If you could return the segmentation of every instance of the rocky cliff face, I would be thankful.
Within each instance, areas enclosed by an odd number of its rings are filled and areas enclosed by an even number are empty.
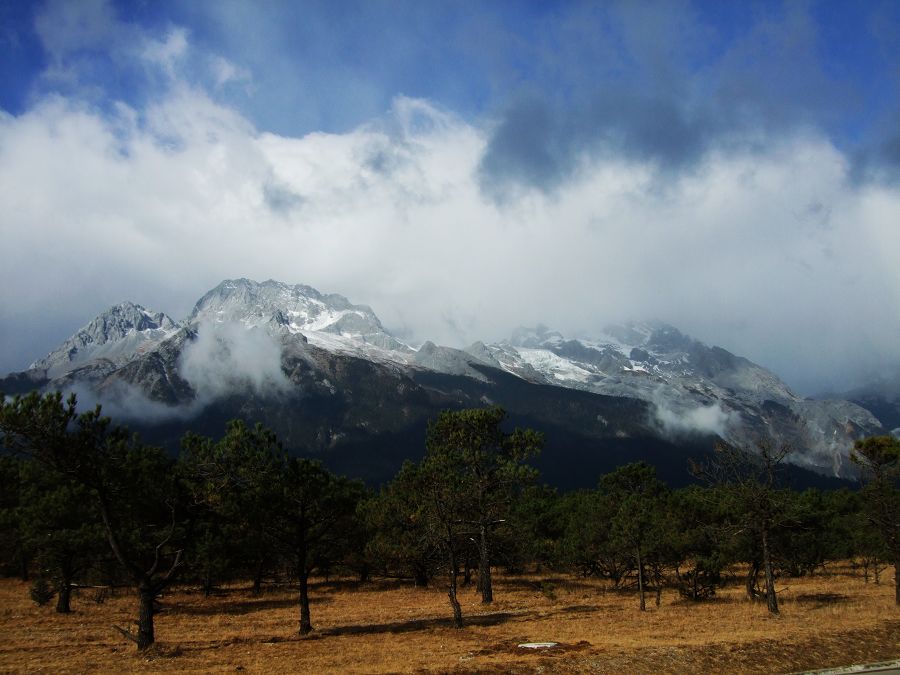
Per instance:
[[[9,393],[35,388],[87,391],[101,399],[111,413],[168,424],[174,438],[182,427],[210,424],[210,434],[225,416],[244,416],[273,426],[287,445],[313,452],[340,452],[341,447],[357,447],[356,461],[379,462],[370,452],[394,453],[374,440],[414,433],[419,449],[425,421],[442,408],[497,403],[507,408],[514,417],[558,431],[567,438],[594,439],[603,447],[620,446],[629,439],[676,449],[701,444],[708,448],[716,437],[750,448],[759,437],[790,444],[796,449],[790,460],[828,475],[851,475],[846,457],[854,439],[883,431],[870,412],[848,401],[807,400],[793,394],[772,372],[721,348],[709,347],[660,322],[607,327],[598,337],[572,339],[543,327],[519,330],[507,341],[495,344],[476,343],[463,351],[427,342],[415,348],[390,335],[369,307],[354,304],[340,295],[325,295],[308,286],[237,279],[223,282],[200,298],[190,316],[180,323],[127,302],[109,309],[28,370],[0,381],[0,390]]]
[[[165,314],[152,312],[130,302],[124,302],[111,308],[94,319],[47,356],[36,361],[30,366],[30,370],[44,370],[50,378],[59,377],[82,365],[107,359],[112,365],[122,365],[135,356],[153,349],[178,330],[179,325]]]

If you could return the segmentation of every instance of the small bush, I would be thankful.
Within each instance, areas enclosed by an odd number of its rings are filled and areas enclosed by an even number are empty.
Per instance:
[[[715,596],[717,588],[721,586],[723,582],[720,565],[707,561],[698,561],[696,567],[685,573],[679,574],[676,586],[681,597],[693,601],[700,601],[709,599]]]
[[[33,583],[30,590],[30,598],[39,606],[45,605],[54,597],[55,592],[45,578],[37,578]]]
[[[556,586],[552,583],[545,581],[541,582],[541,591],[544,596],[549,600],[554,601],[557,599],[556,590]]]
[[[104,604],[110,593],[110,592],[108,587],[100,587],[95,590],[92,599],[96,604]]]

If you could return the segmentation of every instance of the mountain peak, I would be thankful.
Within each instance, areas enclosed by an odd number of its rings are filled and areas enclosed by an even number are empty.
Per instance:
[[[551,331],[545,324],[538,324],[532,328],[521,326],[514,331],[508,343],[514,347],[535,348],[556,342],[560,342],[565,339],[562,334],[556,331]]]
[[[878,419],[852,403],[801,400],[772,373],[719,347],[708,346],[662,322],[629,323],[608,327],[593,337],[568,338],[544,325],[517,329],[508,341],[493,344],[475,343],[464,351],[425,342],[415,351],[387,333],[372,310],[337,294],[323,294],[311,286],[241,278],[224,280],[198,300],[189,319],[183,325],[128,301],[110,307],[11,384],[62,387],[80,381],[104,391],[114,391],[120,383],[138,387],[155,401],[190,401],[192,377],[212,382],[220,370],[232,367],[201,360],[202,368],[183,369],[188,356],[206,352],[188,352],[193,339],[203,336],[210,324],[236,324],[252,330],[252,350],[261,351],[256,338],[274,337],[267,372],[281,373],[286,359],[305,358],[304,367],[290,371],[308,387],[322,387],[334,396],[337,372],[358,372],[356,368],[322,367],[332,359],[362,359],[387,368],[393,392],[402,393],[424,381],[440,395],[441,376],[462,376],[491,385],[477,401],[493,400],[510,382],[502,370],[530,384],[559,387],[622,401],[641,401],[640,414],[628,420],[628,429],[672,439],[717,436],[746,447],[762,436],[802,448],[795,461],[839,474],[846,473],[846,453],[854,439],[881,429]],[[451,387],[454,398],[470,388],[470,382],[458,382]],[[242,340],[242,331],[224,331],[224,340]],[[578,423],[595,424],[599,418],[594,414]],[[432,396],[423,393],[415,405]]]
[[[209,291],[197,302],[189,319],[189,322],[240,323],[247,327],[268,326],[282,326],[292,333],[304,331],[321,331],[344,335],[364,336],[369,335],[386,335],[385,330],[370,307],[363,305],[354,305],[344,296],[337,294],[323,294],[311,286],[303,285],[292,285],[270,279],[262,282],[241,278],[224,281]]]
[[[130,301],[124,301],[107,309],[65,341],[62,345],[42,359],[34,362],[29,368],[46,370],[51,377],[58,373],[90,360],[102,358],[115,362],[123,362],[150,344],[157,344],[177,331],[180,325],[164,313],[151,311]]]

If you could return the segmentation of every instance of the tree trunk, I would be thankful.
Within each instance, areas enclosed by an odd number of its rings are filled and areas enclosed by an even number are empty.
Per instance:
[[[454,627],[459,628],[463,628],[463,621],[461,607],[457,597],[457,563],[455,555],[451,547],[449,555],[449,585],[448,596],[453,610],[454,620]]]
[[[482,596],[482,604],[491,604],[493,599],[488,540],[488,534],[486,525],[482,524],[480,528],[479,573],[479,583]]]
[[[308,591],[308,572],[301,568],[299,573],[300,581],[299,597],[300,609],[300,624],[299,631],[300,635],[308,635],[313,629],[311,625]]]
[[[637,558],[638,578],[639,586],[640,608],[641,612],[646,610],[644,586],[643,571],[643,565],[639,547],[637,550]]]
[[[753,561],[750,566],[746,580],[746,592],[748,599],[755,602],[759,599],[758,586],[759,563],[757,561]]]
[[[202,586],[204,597],[209,598],[212,593],[214,585],[212,574],[208,570],[204,575]]]
[[[138,591],[139,593],[139,608],[138,629],[136,640],[138,650],[143,650],[148,648],[155,642],[154,629],[154,603],[156,595],[156,591],[149,580],[144,580],[139,583]]]
[[[429,576],[427,570],[424,565],[416,565],[413,571],[414,579],[414,585],[417,587],[427,587],[429,580]]]
[[[25,552],[20,552],[19,563],[19,576],[21,581],[26,582],[30,580],[29,569],[29,561],[28,557],[23,553]]]
[[[56,613],[71,613],[70,604],[73,578],[74,574],[71,560],[63,559],[59,566],[59,582],[57,588],[57,594]]]
[[[779,614],[777,598],[775,591],[775,583],[773,567],[769,548],[768,535],[768,528],[764,527],[762,530],[763,555],[766,581],[766,598],[768,611],[772,614]]]
[[[72,591],[71,579],[68,575],[64,575],[58,587],[56,610],[57,613],[70,613],[71,611],[70,607],[71,589]]]
[[[900,557],[895,557],[894,563],[895,571],[895,604],[900,607]]]
[[[259,595],[261,592],[262,581],[265,567],[265,558],[260,558],[257,562],[254,572],[252,591],[253,595]]]

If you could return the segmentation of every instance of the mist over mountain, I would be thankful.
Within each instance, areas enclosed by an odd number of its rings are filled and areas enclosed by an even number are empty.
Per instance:
[[[823,394],[816,397],[822,399],[839,398],[854,402],[872,412],[885,429],[890,429],[894,435],[900,436],[900,366],[891,367],[887,366],[882,368],[880,372],[869,375],[865,382],[851,389],[837,393]]]
[[[771,370],[798,395],[866,387],[869,373],[900,362],[900,229],[895,225],[900,207],[900,3],[799,2],[517,3],[351,3],[356,12],[336,12],[334,3],[137,2],[4,2],[0,47],[0,289],[0,372],[20,371],[67,339],[87,319],[128,297],[181,319],[190,316],[198,292],[231,275],[301,282],[367,302],[394,339],[461,349],[477,341],[498,345],[520,325],[546,324],[570,339],[598,337],[605,324],[655,318]]]
[[[217,436],[225,419],[240,417],[270,425],[292,451],[319,456],[355,475],[387,479],[403,459],[421,454],[425,422],[441,409],[498,404],[508,409],[512,421],[548,430],[548,447],[543,460],[562,479],[587,467],[646,458],[684,473],[687,457],[708,452],[717,438],[748,448],[761,438],[795,447],[791,462],[828,476],[852,476],[847,453],[855,439],[883,431],[884,424],[861,405],[845,400],[812,400],[795,395],[774,373],[723,349],[706,345],[661,322],[616,324],[591,337],[570,338],[543,325],[517,330],[506,340],[474,343],[463,350],[427,342],[412,345],[390,334],[370,307],[302,285],[234,279],[224,281],[202,296],[182,322],[126,302],[110,308],[24,372],[0,379],[0,390],[8,395],[33,389],[75,391],[84,405],[102,403],[106,412],[175,450],[185,428]]]

